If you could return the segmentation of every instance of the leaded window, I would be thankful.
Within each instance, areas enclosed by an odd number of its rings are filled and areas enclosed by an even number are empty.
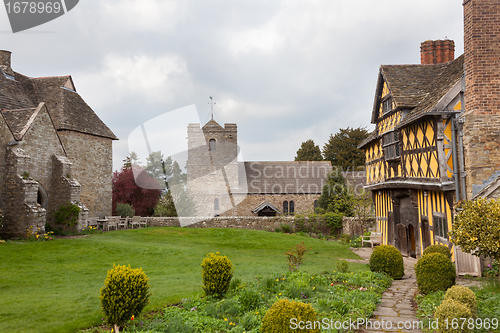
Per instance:
[[[399,132],[397,131],[392,131],[387,133],[382,136],[382,144],[384,155],[385,160],[389,160],[398,158],[400,157],[399,136]]]
[[[290,215],[294,215],[294,201],[290,201],[289,204],[289,213]]]
[[[288,215],[288,201],[284,201],[283,204],[283,213],[284,215]]]
[[[433,219],[434,231],[436,236],[448,239],[448,229],[447,220],[445,214],[436,212],[433,212]]]
[[[392,110],[392,99],[391,97],[387,97],[386,99],[382,101],[382,110],[383,114],[384,114]]]

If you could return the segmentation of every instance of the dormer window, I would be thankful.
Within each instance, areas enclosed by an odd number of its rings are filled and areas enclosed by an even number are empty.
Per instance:
[[[393,108],[392,103],[392,98],[389,96],[382,101],[382,110],[383,114],[384,114],[392,110]]]
[[[210,139],[209,142],[209,151],[215,151],[216,149],[216,140],[214,139]]]
[[[15,77],[12,75],[8,74],[1,69],[0,69],[6,78],[11,79],[9,80],[14,80],[15,82]]]

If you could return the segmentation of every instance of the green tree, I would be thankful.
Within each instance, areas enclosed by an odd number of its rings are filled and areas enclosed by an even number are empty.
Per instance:
[[[318,201],[319,207],[326,212],[331,212],[341,214],[345,216],[353,216],[354,212],[353,207],[353,199],[345,183],[345,180],[339,172],[332,172],[328,175],[327,184],[322,188],[322,193]]]
[[[154,210],[154,216],[161,217],[178,217],[177,212],[175,206],[170,190],[166,190],[161,196]]]
[[[124,164],[123,168],[125,169],[128,168],[132,167],[132,165],[136,165],[140,164],[136,161],[138,161],[138,155],[133,150],[132,153],[131,151],[127,157],[123,160]]]
[[[500,260],[500,200],[490,200],[480,197],[474,200],[464,201],[460,206],[461,209],[455,218],[453,229],[449,232],[452,242],[461,248],[465,252],[470,252],[474,255],[479,256],[483,254],[491,257],[498,261]]]
[[[297,156],[295,157],[295,161],[322,161],[323,159],[319,146],[314,144],[314,141],[310,139],[302,143],[300,148],[299,148],[297,152]]]
[[[334,167],[336,166],[345,170],[350,167],[357,166],[364,166],[365,162],[365,156],[363,150],[356,148],[362,141],[368,137],[369,133],[367,129],[361,127],[354,129],[349,127],[344,129],[341,128],[335,135],[330,135],[328,142],[324,145],[322,153],[326,161],[330,161]]]

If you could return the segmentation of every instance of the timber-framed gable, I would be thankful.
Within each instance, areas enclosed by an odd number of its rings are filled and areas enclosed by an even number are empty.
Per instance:
[[[377,219],[377,227],[383,234],[383,243],[395,245],[404,255],[419,256],[426,246],[439,243],[451,246],[446,232],[452,228],[454,188],[454,158],[457,158],[457,149],[453,149],[453,136],[457,134],[454,125],[454,118],[462,112],[461,101],[463,74],[463,56],[456,59],[450,58],[442,63],[415,65],[385,65],[380,68],[372,112],[372,122],[376,125],[375,129],[359,147],[365,149],[367,183],[366,188],[372,191]]]

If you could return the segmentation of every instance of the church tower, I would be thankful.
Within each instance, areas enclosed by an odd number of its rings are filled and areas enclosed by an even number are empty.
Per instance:
[[[235,205],[234,200],[231,194],[231,189],[238,188],[238,165],[237,124],[226,123],[223,128],[213,118],[200,129],[200,124],[188,124],[188,147],[187,180],[188,188],[190,195],[196,203],[196,216],[211,216],[218,215],[234,207]]]

